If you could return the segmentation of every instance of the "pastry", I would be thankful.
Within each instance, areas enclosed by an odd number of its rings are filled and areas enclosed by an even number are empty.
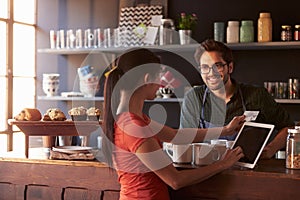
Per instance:
[[[90,107],[86,112],[88,120],[93,121],[98,121],[100,118],[101,113],[100,109],[94,107]]]
[[[14,117],[15,120],[24,121],[37,121],[41,120],[42,117],[40,111],[38,109],[32,108],[24,108],[19,114]]]
[[[66,116],[65,115],[60,109],[56,108],[51,108],[47,110],[43,117],[43,120],[46,121],[64,121],[66,120]]]
[[[71,117],[73,121],[83,121],[87,119],[87,115],[86,113],[87,109],[85,107],[81,106],[79,107],[75,107],[68,111],[68,113]]]

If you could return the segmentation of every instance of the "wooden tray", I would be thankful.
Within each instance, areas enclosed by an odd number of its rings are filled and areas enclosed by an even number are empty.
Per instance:
[[[65,136],[88,135],[92,132],[97,130],[97,129],[101,130],[101,121],[73,121],[69,120],[63,121],[18,121],[13,119],[9,119],[8,122],[11,125],[16,125],[25,135],[30,136]]]

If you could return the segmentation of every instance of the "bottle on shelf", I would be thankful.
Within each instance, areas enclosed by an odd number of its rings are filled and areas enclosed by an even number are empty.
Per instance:
[[[281,28],[281,40],[284,41],[291,41],[292,39],[292,29],[290,25],[282,25]]]
[[[258,42],[271,42],[272,40],[272,23],[271,14],[267,12],[264,12],[259,14],[258,25],[258,33],[257,38]]]
[[[241,43],[246,42],[254,42],[254,32],[253,21],[251,20],[244,20],[241,22],[240,33],[240,41]]]
[[[299,41],[300,39],[300,25],[295,25],[294,32],[294,39],[295,41]]]
[[[238,43],[239,41],[239,21],[228,21],[227,32],[226,42],[229,43]]]
[[[214,40],[221,42],[224,42],[225,34],[225,23],[223,22],[214,22]]]

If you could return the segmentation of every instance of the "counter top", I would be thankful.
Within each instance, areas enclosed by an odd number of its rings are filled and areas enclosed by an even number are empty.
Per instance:
[[[213,177],[198,184],[183,188],[179,190],[170,192],[172,200],[187,199],[220,199],[224,200],[241,199],[265,199],[298,199],[300,195],[300,170],[285,169],[285,160],[277,160],[273,159],[271,160],[261,160],[254,169],[250,169],[237,167],[232,168],[214,176]]]
[[[114,200],[119,198],[119,194],[120,186],[117,180],[117,176],[115,171],[110,169],[106,164],[96,161],[78,161],[46,160],[0,158],[0,191],[11,189],[8,195],[18,194],[21,196],[26,193],[27,197],[32,197],[38,194],[43,194],[45,198],[51,195],[57,199],[61,199],[62,195],[65,199],[73,199],[79,196],[89,199],[105,199]],[[170,196],[172,200],[205,199],[219,199],[223,200],[242,199],[263,199],[261,200],[270,199],[298,199],[300,195],[300,170],[285,169],[285,160],[273,160],[261,160],[255,169],[250,169],[235,167],[224,171],[200,183],[175,191],[170,189]],[[180,170],[190,170],[181,168]],[[14,195],[11,199],[16,199]],[[96,198],[87,198],[92,196]]]

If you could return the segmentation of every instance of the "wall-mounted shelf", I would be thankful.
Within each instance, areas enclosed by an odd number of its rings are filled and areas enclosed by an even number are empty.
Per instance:
[[[300,99],[275,99],[275,100],[277,103],[286,104],[300,104]]]
[[[300,49],[300,41],[294,41],[286,42],[279,41],[275,42],[260,42],[246,43],[242,43],[226,44],[233,50],[277,50],[296,49]]]
[[[293,49],[300,49],[300,41],[293,41],[289,42],[264,42],[242,43],[234,43],[226,44],[233,50],[270,50]],[[112,47],[106,48],[85,48],[63,49],[38,49],[39,54],[40,53],[56,54],[63,55],[84,54],[88,54],[111,53],[121,53],[129,49],[135,47]],[[162,50],[174,52],[185,52],[194,51],[199,45],[197,42],[196,44],[184,45],[177,44],[160,46],[156,45],[148,46],[140,46],[146,48],[158,50]]]
[[[55,96],[50,96],[52,97],[44,96],[38,96],[38,100],[56,101],[104,101],[104,98],[102,97],[71,97]]]
[[[133,46],[129,47],[112,47],[106,48],[102,47],[96,48],[82,48],[66,49],[68,48],[62,49],[38,49],[38,53],[60,54],[62,55],[83,54],[90,54],[109,53],[118,54],[122,53],[127,50],[132,48],[136,48]],[[190,51],[194,51],[199,44],[195,43],[197,44],[183,45],[176,44],[174,45],[168,45],[160,46],[156,45],[148,46],[138,46],[140,47],[144,47],[149,49],[158,50],[156,51],[162,50],[169,51],[174,52],[172,51],[181,52]]]
[[[104,101],[104,97],[72,97],[54,96],[49,97],[47,96],[38,96],[38,100],[55,101]],[[182,102],[183,100],[183,98],[157,98],[155,99],[148,102]],[[275,100],[277,103],[286,104],[300,104],[300,99],[275,99]]]

